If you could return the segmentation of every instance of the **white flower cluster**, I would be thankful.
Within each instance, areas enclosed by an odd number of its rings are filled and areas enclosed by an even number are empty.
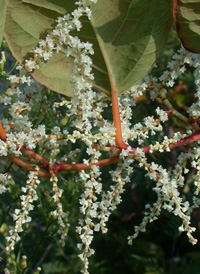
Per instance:
[[[106,224],[108,221],[111,214],[117,207],[122,201],[121,195],[122,195],[125,190],[124,186],[125,186],[126,183],[130,182],[130,175],[133,171],[133,169],[131,166],[134,160],[129,158],[127,154],[127,149],[120,154],[121,161],[119,161],[117,168],[115,171],[110,171],[111,176],[112,180],[115,184],[110,186],[110,190],[106,191],[108,192],[103,192],[102,195],[101,201],[99,205],[100,211],[98,215],[98,220],[99,218],[100,222],[96,227],[95,231],[97,231],[101,230],[103,234],[107,232]],[[126,173],[126,177],[124,174],[122,177],[122,173]],[[125,151],[125,156],[124,154]]]
[[[57,181],[58,183],[58,179],[54,172],[52,171],[51,173],[51,177],[50,181],[52,182],[53,186],[53,190],[54,194],[52,198],[56,204],[56,210],[50,213],[57,218],[59,227],[58,232],[61,236],[60,241],[62,246],[65,246],[65,239],[67,235],[66,230],[70,225],[69,223],[65,223],[65,220],[69,213],[63,212],[63,208],[62,204],[60,200],[63,192],[58,186]]]
[[[66,51],[66,55],[68,56],[74,57],[75,71],[80,73],[80,67],[75,66],[77,62],[81,62],[84,67],[84,73],[89,79],[93,79],[93,75],[91,73],[91,66],[92,62],[90,58],[87,54],[94,54],[91,44],[87,42],[85,43],[80,41],[78,37],[70,35],[70,32],[74,30],[80,31],[82,24],[79,18],[86,14],[90,20],[91,16],[91,11],[89,7],[88,7],[92,2],[96,3],[97,1],[91,0],[87,2],[87,6],[84,1],[78,1],[74,3],[79,7],[73,11],[71,15],[69,14],[63,16],[57,19],[57,24],[55,28],[51,33],[46,36],[45,40],[39,41],[39,45],[32,51],[34,56],[35,57],[25,60],[25,66],[19,65],[17,67],[23,74],[27,71],[32,72],[40,67],[43,62],[47,62],[52,56],[54,52],[58,53],[63,49],[63,45],[67,47]],[[14,85],[22,83],[27,83],[29,86],[31,81],[30,77],[22,76],[11,75],[9,78],[13,86]],[[88,84],[82,77],[79,77],[79,84],[76,85],[83,85],[85,89]]]
[[[185,58],[185,63],[187,63],[195,68],[195,70],[193,74],[195,78],[195,82],[197,90],[195,96],[197,99],[198,100],[194,103],[192,105],[188,110],[189,115],[195,119],[198,119],[200,115],[200,58],[199,54],[188,54]]]
[[[168,151],[169,153],[170,149],[170,144],[176,143],[177,142],[186,137],[187,135],[188,134],[182,134],[179,132],[178,132],[174,134],[173,138],[169,138],[166,136],[164,136],[164,141],[159,143],[158,141],[157,143],[157,140],[155,145],[151,145],[149,146],[150,148],[149,152],[151,153],[155,151],[157,151],[161,152]],[[190,133],[188,136],[190,136],[192,132],[187,132]]]
[[[80,211],[86,218],[79,220],[79,226],[77,226],[76,230],[80,235],[82,243],[78,244],[78,248],[84,252],[79,255],[84,264],[84,267],[81,273],[88,273],[88,264],[89,266],[88,258],[95,252],[90,246],[93,240],[94,236],[94,232],[102,231],[103,234],[107,232],[106,224],[112,211],[116,209],[118,204],[122,203],[121,195],[124,191],[124,184],[130,181],[130,175],[132,171],[131,163],[135,160],[127,158],[128,154],[128,150],[122,152],[120,156],[121,159],[116,170],[110,172],[112,179],[115,184],[111,186],[107,192],[102,191],[102,184],[99,178],[100,175],[99,168],[93,164],[91,167],[90,174],[83,172],[81,174],[81,179],[84,183],[84,191],[81,196],[80,203],[81,204]],[[126,176],[122,176],[122,172],[126,172]]]
[[[98,215],[97,210],[98,209],[97,194],[100,194],[102,189],[102,184],[97,180],[100,175],[99,168],[93,164],[91,167],[90,174],[87,174],[84,172],[81,173],[81,178],[84,183],[84,192],[81,196],[80,203],[81,207],[80,208],[80,212],[86,217],[83,219],[79,219],[79,226],[77,226],[76,231],[80,234],[80,238],[82,243],[77,245],[79,249],[84,251],[78,255],[82,261],[84,265],[83,269],[81,272],[85,274],[89,274],[88,269],[89,264],[88,259],[95,252],[90,246],[93,240],[93,234],[95,229],[95,225],[93,221],[94,218],[97,218]]]
[[[13,219],[14,219],[16,223],[14,228],[9,231],[10,236],[6,237],[8,244],[6,248],[6,252],[10,252],[15,249],[14,248],[15,243],[19,241],[20,239],[19,233],[23,231],[23,224],[28,223],[31,221],[31,217],[29,216],[29,212],[33,210],[34,208],[33,202],[37,200],[38,200],[38,196],[36,190],[40,182],[38,178],[38,171],[34,171],[36,172],[30,172],[29,174],[29,178],[26,183],[26,186],[21,189],[25,194],[20,196],[21,202],[21,209],[15,209],[15,213],[13,215]]]
[[[182,225],[179,228],[180,231],[186,231],[190,242],[193,244],[197,244],[197,240],[192,236],[192,231],[193,233],[196,229],[190,226],[190,206],[188,201],[184,202],[180,195],[178,188],[180,185],[178,180],[169,174],[166,169],[153,162],[150,164],[147,163],[147,160],[144,154],[140,152],[139,155],[136,152],[137,159],[140,163],[140,166],[143,166],[147,172],[147,176],[152,180],[156,182],[156,186],[152,189],[157,193],[157,200],[152,206],[148,204],[146,206],[145,216],[142,221],[142,222],[139,226],[135,226],[135,233],[131,236],[128,237],[129,244],[132,244],[133,239],[137,237],[140,231],[145,233],[147,224],[156,220],[161,213],[161,209],[164,209],[172,213],[176,216],[180,217],[182,221]]]
[[[158,119],[154,118],[153,116],[149,116],[144,118],[143,124],[140,122],[136,123],[132,128],[131,120],[133,116],[132,111],[132,107],[131,103],[132,101],[130,96],[129,99],[127,106],[122,103],[121,102],[120,114],[122,121],[122,125],[123,137],[124,141],[132,140],[137,140],[139,144],[140,145],[144,143],[144,140],[149,138],[149,131],[152,136],[156,134],[156,132],[160,132],[163,130],[163,126],[160,124],[165,122],[168,120],[168,116],[167,112],[163,110],[158,107],[156,110],[156,112],[159,117]],[[124,97],[122,97],[123,101]]]
[[[191,167],[195,169],[196,172],[195,173],[192,177],[193,177],[193,181],[196,188],[195,192],[194,194],[198,197],[200,190],[200,148],[197,146],[193,146],[195,147],[191,147],[187,152],[188,153],[181,153],[178,158],[178,163],[175,167],[173,174],[174,174],[174,177],[179,185],[179,186],[183,187],[184,185],[184,174],[188,174],[190,170],[187,167],[189,161],[190,161]]]
[[[6,173],[2,174],[1,172],[0,174],[0,194],[1,194],[7,191],[7,187],[11,184],[11,180],[12,178],[10,174]]]

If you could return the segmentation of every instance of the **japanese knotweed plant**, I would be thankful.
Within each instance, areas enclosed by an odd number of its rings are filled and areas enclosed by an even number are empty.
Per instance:
[[[107,223],[112,212],[122,201],[122,195],[134,169],[132,163],[139,163],[140,167],[146,171],[146,176],[155,182],[153,187],[158,199],[152,204],[147,204],[143,220],[140,225],[135,227],[133,234],[127,238],[130,245],[140,232],[145,232],[147,224],[157,219],[163,208],[179,217],[182,223],[179,229],[187,234],[189,241],[194,245],[197,241],[192,234],[195,230],[191,223],[191,212],[200,205],[199,193],[200,187],[200,132],[198,121],[200,114],[200,37],[199,0],[152,0],[98,0],[67,1],[33,0],[2,0],[0,14],[0,41],[4,37],[13,55],[18,61],[17,69],[20,73],[7,75],[4,70],[5,58],[4,52],[1,53],[1,77],[7,77],[11,84],[0,99],[6,110],[0,124],[0,157],[5,158],[28,173],[26,181],[21,188],[20,203],[21,207],[9,208],[15,222],[7,237],[6,253],[13,251],[25,224],[31,222],[30,213],[38,200],[38,191],[41,191],[41,176],[52,182],[52,189],[49,194],[56,205],[51,213],[57,220],[61,244],[65,246],[65,240],[70,224],[70,212],[64,211],[61,199],[64,195],[59,177],[63,171],[77,171],[79,175],[78,180],[83,184],[83,191],[80,191],[80,216],[76,230],[80,236],[79,256],[83,263],[82,273],[88,273],[88,258],[95,252],[91,247],[95,232],[107,233]],[[174,108],[168,98],[168,89],[174,86],[178,77],[188,69],[193,72],[196,89],[196,100],[187,110],[187,115]],[[178,33],[183,45],[173,56],[166,69],[159,77],[155,77],[151,71],[156,60],[164,50],[174,18]],[[64,125],[71,121],[70,131],[48,123],[40,119],[35,122],[33,107],[40,105],[40,111],[47,112],[49,105],[44,91],[45,87],[64,95],[52,105],[55,115],[54,120],[58,119],[58,114],[61,108]],[[147,116],[141,122],[133,124],[133,112],[138,98],[144,95],[154,101],[158,101],[161,106],[156,108],[154,116]],[[163,131],[163,123],[176,116],[185,126],[175,132],[172,137],[164,136],[162,141],[155,141],[144,146],[149,137]],[[176,148],[180,147],[175,166],[167,168],[149,159],[148,155],[157,152],[162,153]],[[180,195],[189,173],[193,174],[192,180],[195,187],[192,204]],[[12,165],[7,172],[0,175],[0,194],[4,193],[12,186]],[[115,169],[109,172],[113,182],[109,189],[104,188],[104,183],[101,179],[101,167],[115,163]],[[106,119],[104,113],[111,103],[113,119]],[[81,149],[76,148],[84,143],[85,150],[84,159],[80,162]],[[69,144],[76,144],[69,153],[67,149]],[[131,143],[137,144],[134,148]]]

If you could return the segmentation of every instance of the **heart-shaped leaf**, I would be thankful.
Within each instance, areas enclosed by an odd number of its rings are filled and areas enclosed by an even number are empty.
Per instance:
[[[184,47],[189,51],[196,53],[200,53],[200,1],[198,0],[174,0],[174,7],[173,9],[174,19],[176,23],[176,27],[178,35]]]
[[[0,0],[0,45],[1,45],[3,37],[4,26],[5,22],[6,14],[6,9],[8,4],[8,0]]]
[[[80,32],[75,32],[72,34],[77,36],[83,41],[88,41],[93,44],[95,52],[93,59],[93,71],[95,78],[94,85],[110,96],[110,80],[109,76],[112,77],[113,82],[119,95],[128,89],[145,75],[162,52],[165,46],[172,23],[172,9],[173,5],[172,0],[145,0],[141,1],[137,0],[99,0],[96,4],[92,4],[92,17],[90,22],[85,16],[82,20],[83,27]],[[22,62],[29,51],[36,46],[40,39],[53,29],[56,17],[71,11],[75,8],[75,0],[66,1],[58,0],[9,0],[4,35],[12,52],[16,59]],[[32,75],[37,80],[51,89],[67,95],[71,95],[71,78],[70,67],[73,62],[72,57],[67,57],[62,53],[54,53],[53,57],[46,64],[42,65],[40,69],[35,71]]]

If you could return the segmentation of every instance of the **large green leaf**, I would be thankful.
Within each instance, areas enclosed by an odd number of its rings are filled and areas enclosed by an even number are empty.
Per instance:
[[[188,50],[195,53],[200,53],[200,0],[174,0],[174,17],[176,24],[177,32],[180,39],[184,47]]]
[[[119,95],[126,90],[143,77],[162,52],[165,46],[172,23],[172,0],[155,0],[151,1],[147,0],[99,0],[97,4],[92,4],[92,21],[86,20],[86,16],[82,19],[83,27],[80,32],[73,32],[83,41],[88,41],[94,44],[95,55],[93,56],[93,70],[95,77],[94,86],[100,88],[108,95],[110,95],[110,84],[109,75],[112,76],[114,84]],[[73,10],[75,6],[75,0],[61,1],[63,0],[9,0],[4,35],[12,52],[16,59],[22,62],[29,51],[36,46],[40,38],[44,38],[46,34],[53,29],[56,17]],[[56,54],[37,71],[32,74],[41,83],[58,92],[63,94],[70,95],[71,91],[70,81],[72,76],[70,73],[70,64],[74,61],[69,57],[67,58],[64,53]]]
[[[98,2],[93,7],[92,25],[95,31],[96,36],[107,67],[107,71],[112,75],[118,94],[120,94],[129,88],[146,74],[152,65],[162,52],[165,46],[168,37],[168,33],[171,28],[172,22],[172,0],[155,0],[151,1],[147,0],[115,0],[103,0]],[[98,66],[98,62],[94,64]]]
[[[6,10],[8,2],[8,0],[0,0],[0,45],[1,45],[3,37],[4,25],[5,24]]]

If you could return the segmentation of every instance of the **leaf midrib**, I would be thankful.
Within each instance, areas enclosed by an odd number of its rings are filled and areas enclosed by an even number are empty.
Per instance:
[[[109,60],[106,55],[105,52],[103,44],[101,39],[95,26],[92,17],[90,21],[90,22],[96,36],[99,46],[101,50],[102,55],[104,59],[108,73],[108,75],[111,82],[111,77],[113,80],[113,77],[109,62]]]

